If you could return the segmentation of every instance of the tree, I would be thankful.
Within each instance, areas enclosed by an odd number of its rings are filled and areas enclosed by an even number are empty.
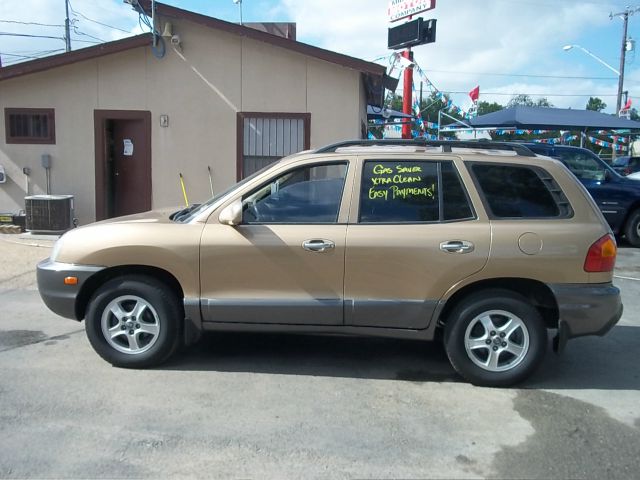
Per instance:
[[[529,95],[523,94],[519,94],[511,98],[507,105],[508,109],[509,108],[520,105],[525,106],[535,106],[535,103]]]
[[[502,110],[505,107],[495,102],[490,103],[485,101],[479,101],[478,104],[478,115],[482,115]]]
[[[518,105],[527,106],[549,107],[553,107],[553,105],[546,97],[542,97],[535,101],[527,94],[520,94],[513,96],[507,105],[508,108],[513,107]]]
[[[596,97],[590,97],[586,105],[586,110],[588,110],[600,112],[606,108],[607,104],[603,102],[600,98]]]
[[[546,107],[550,108],[554,106],[553,105],[546,97],[541,97],[535,102],[535,106],[542,107]]]

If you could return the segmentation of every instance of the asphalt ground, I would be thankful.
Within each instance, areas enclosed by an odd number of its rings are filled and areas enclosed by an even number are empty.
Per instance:
[[[589,337],[572,340],[561,357],[549,351],[542,366],[526,384],[514,389],[477,388],[461,381],[452,370],[441,346],[410,341],[322,336],[211,334],[196,346],[181,353],[161,368],[142,371],[117,369],[102,361],[91,349],[80,323],[58,317],[43,306],[35,286],[34,264],[49,254],[51,241],[4,235],[0,237],[0,478],[559,478],[637,478],[640,471],[640,250],[621,247],[614,281],[622,290],[625,313],[619,324],[604,337]]]

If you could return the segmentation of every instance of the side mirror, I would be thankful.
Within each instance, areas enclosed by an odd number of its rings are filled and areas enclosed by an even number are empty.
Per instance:
[[[219,222],[226,225],[233,226],[239,225],[242,221],[242,202],[239,198],[232,203],[226,207],[222,210],[219,216]]]

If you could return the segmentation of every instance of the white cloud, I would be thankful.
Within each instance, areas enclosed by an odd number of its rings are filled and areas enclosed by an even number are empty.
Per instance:
[[[0,50],[4,65],[23,59],[16,55],[38,56],[47,51],[64,51],[64,38],[65,1],[19,0],[3,0],[0,4],[0,19],[27,23],[14,23],[0,22],[0,32],[14,33],[25,35],[49,36],[58,38],[48,38],[24,37],[4,35],[0,36]],[[139,32],[138,15],[120,0],[72,0],[70,15],[72,22],[72,48],[77,49],[92,45],[99,40],[110,41],[125,37]],[[33,23],[51,24],[56,26],[33,25]],[[95,20],[106,25],[101,25],[87,19]],[[118,30],[109,26],[116,27],[125,31]]]
[[[480,73],[531,74],[561,76],[615,76],[604,67],[600,70],[595,62],[579,51],[563,52],[561,46],[574,43],[589,32],[600,32],[612,24],[608,17],[609,10],[620,10],[621,1],[616,0],[598,2],[594,0],[438,0],[437,9],[423,14],[424,18],[438,18],[437,43],[414,48],[417,62],[440,91],[467,92],[477,84],[481,86],[481,99],[506,104],[510,93],[545,93],[553,104],[560,107],[584,108],[587,97],[553,96],[548,94],[599,94],[613,112],[616,97],[606,96],[617,92],[617,80],[569,79],[484,75]],[[297,23],[298,40],[368,60],[387,55],[387,0],[245,0],[245,11],[253,5],[265,20],[291,19]],[[120,0],[70,0],[75,13],[71,15],[78,33],[72,37],[90,42],[96,40],[86,35],[109,41],[124,37],[127,33],[88,20],[82,16],[137,34],[143,31],[138,25],[138,15]],[[64,28],[0,23],[0,31],[59,37],[52,39],[0,36],[0,51],[4,65],[22,58],[13,55],[39,55],[43,51],[64,49]],[[64,21],[64,0],[1,0],[0,5],[0,19],[63,25]],[[640,96],[640,68],[630,62],[627,66],[625,85],[633,98],[636,93]],[[454,100],[463,107],[470,101],[465,93],[453,95]],[[219,2],[225,1],[232,8],[230,0],[214,0],[208,14],[221,11]],[[164,0],[187,9],[192,8],[187,0]],[[72,48],[82,48],[93,44],[75,41]],[[616,64],[615,51],[604,59]]]
[[[467,92],[477,84],[481,86],[481,99],[506,104],[510,96],[490,95],[486,93],[598,94],[605,95],[617,92],[617,79],[606,81],[525,77],[484,76],[477,73],[528,73],[559,76],[593,76],[586,69],[572,70],[566,64],[562,46],[574,42],[588,31],[594,31],[609,24],[608,11],[621,8],[609,2],[580,2],[565,0],[556,2],[497,0],[479,2],[475,0],[438,0],[437,8],[421,15],[426,18],[438,18],[436,43],[415,48],[414,53],[417,62],[440,91]],[[369,60],[388,53],[386,46],[387,31],[386,0],[304,0],[281,0],[281,5],[298,24],[298,39],[326,48]],[[585,108],[587,97],[549,96],[549,100],[557,107]],[[464,93],[453,97],[461,106],[470,101]],[[637,68],[629,68],[628,79],[640,77]],[[602,97],[610,107],[615,106],[615,98]],[[604,68],[601,77],[615,76]],[[472,74],[447,72],[477,72]]]

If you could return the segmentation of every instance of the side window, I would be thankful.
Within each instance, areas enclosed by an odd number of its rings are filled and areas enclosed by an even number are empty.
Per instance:
[[[311,166],[290,171],[256,190],[243,199],[243,223],[251,224],[280,223],[335,223],[338,217],[347,170],[347,163]]]
[[[452,161],[441,162],[442,188],[443,220],[445,221],[469,219],[475,217],[471,208],[469,200]]]
[[[413,161],[382,161],[366,161],[363,168],[360,197],[360,207],[359,222],[366,223],[434,222],[440,219],[439,208],[437,162],[430,163]]]
[[[605,167],[596,159],[587,154],[579,152],[562,151],[556,152],[556,156],[581,180],[590,181],[605,181]]]
[[[554,198],[542,179],[534,169],[528,167],[494,164],[473,164],[472,170],[489,209],[495,217],[506,218],[534,218],[557,217],[561,216],[561,210]]]

